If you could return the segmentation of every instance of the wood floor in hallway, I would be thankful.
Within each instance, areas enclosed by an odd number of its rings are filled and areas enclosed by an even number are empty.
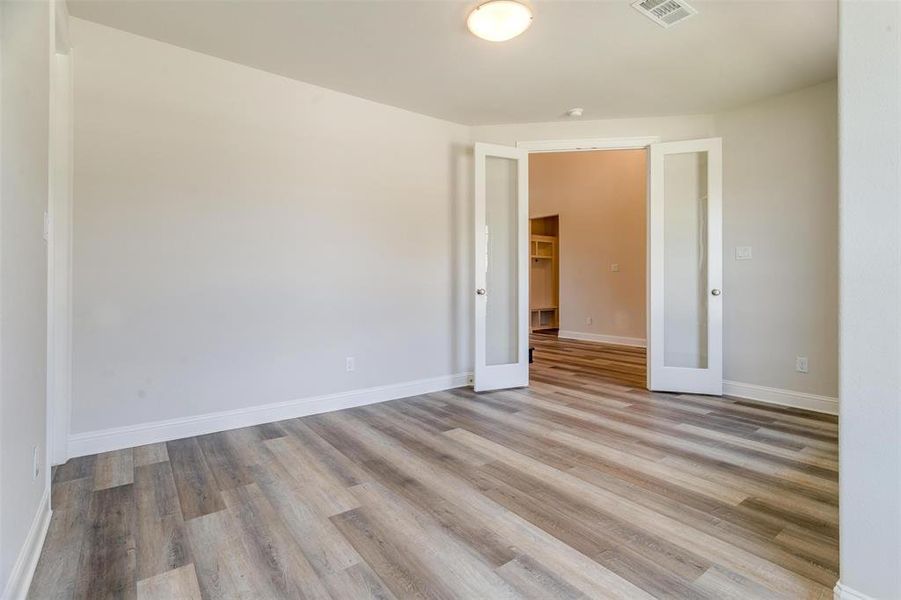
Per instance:
[[[533,380],[540,380],[550,368],[552,378],[561,376],[565,373],[590,376],[598,379],[640,388],[646,388],[646,349],[642,347],[628,346],[557,338],[556,332],[551,333],[534,333],[530,335],[530,346],[534,348],[535,361],[531,375]]]
[[[31,591],[31,598],[521,598],[830,598],[837,576],[837,423],[834,417],[728,399],[652,393],[613,383],[593,370],[538,351],[530,388],[481,394],[461,389],[71,460],[54,471],[52,521]],[[577,359],[581,345],[555,342]]]

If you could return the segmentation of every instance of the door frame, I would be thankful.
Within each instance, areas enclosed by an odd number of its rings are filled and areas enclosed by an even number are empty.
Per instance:
[[[641,136],[633,137],[571,139],[516,141],[516,147],[527,150],[530,154],[537,153],[585,151],[643,149],[647,151],[647,160],[650,161],[650,145],[663,141],[660,136]],[[646,322],[645,349],[652,345],[650,324],[651,309],[650,286],[651,267],[650,228],[650,210],[651,206],[650,187],[650,162],[647,171],[648,183],[646,193],[646,231],[645,235],[646,251],[646,285],[645,298]],[[650,357],[646,352],[646,387],[650,390]],[[558,303],[558,315],[560,310]]]

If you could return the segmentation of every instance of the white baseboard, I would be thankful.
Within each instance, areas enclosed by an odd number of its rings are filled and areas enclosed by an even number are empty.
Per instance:
[[[561,330],[557,333],[559,338],[619,345],[638,347],[646,347],[646,340],[642,338],[636,338],[599,334]]]
[[[840,580],[834,588],[834,600],[875,600],[875,598],[843,585]]]
[[[343,409],[424,394],[468,385],[470,373],[457,374],[312,397],[233,410],[74,434],[69,436],[68,449],[70,458],[222,431]]]
[[[49,526],[51,517],[50,500],[50,490],[49,485],[43,495],[24,543],[12,568],[4,590],[0,597],[5,600],[25,600],[31,584]]]
[[[838,414],[838,399],[834,397],[821,396],[807,393],[731,381],[723,381],[723,394],[772,404],[804,409],[812,411],[836,415]]]

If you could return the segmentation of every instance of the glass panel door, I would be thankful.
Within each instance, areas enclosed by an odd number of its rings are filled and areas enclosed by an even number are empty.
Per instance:
[[[717,139],[651,144],[650,161],[650,285],[649,388],[654,390],[722,394],[722,296],[721,141]]]
[[[477,391],[524,386],[528,385],[528,245],[527,152],[515,148],[485,144],[475,144],[475,296],[475,367],[474,386]]]

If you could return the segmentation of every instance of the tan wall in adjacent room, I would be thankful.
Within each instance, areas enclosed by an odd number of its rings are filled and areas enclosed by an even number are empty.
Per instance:
[[[645,341],[646,323],[646,150],[618,150],[610,151],[539,153],[530,155],[530,218],[556,214],[560,216],[560,330],[565,337],[571,331],[588,337],[599,336]],[[611,270],[613,263],[619,266],[618,273]]]

